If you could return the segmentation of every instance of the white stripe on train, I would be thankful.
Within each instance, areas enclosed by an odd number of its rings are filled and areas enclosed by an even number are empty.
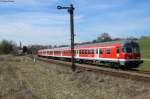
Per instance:
[[[103,60],[116,61],[140,61],[142,59],[124,59],[110,58],[99,58],[85,57],[76,57],[76,56],[74,57],[78,59],[82,59],[95,60]],[[71,56],[51,56],[52,57],[58,57],[71,58]],[[51,55],[46,55],[44,56],[51,57],[49,56]]]

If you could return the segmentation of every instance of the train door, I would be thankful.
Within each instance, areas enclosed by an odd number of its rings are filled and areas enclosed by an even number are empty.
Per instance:
[[[102,58],[103,50],[101,47],[99,50],[99,58]]]
[[[117,60],[119,63],[120,53],[120,48],[118,46],[116,49],[116,54]]]
[[[99,56],[99,50],[98,49],[99,48],[95,49],[95,59],[98,60]]]
[[[76,58],[80,57],[79,56],[79,50],[76,50]]]

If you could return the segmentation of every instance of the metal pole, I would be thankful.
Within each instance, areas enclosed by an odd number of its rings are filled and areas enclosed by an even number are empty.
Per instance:
[[[75,63],[75,59],[74,54],[75,56],[74,45],[74,9],[75,9],[71,3],[70,7],[67,7],[57,6],[58,9],[67,9],[70,15],[70,25],[71,39],[71,51],[72,59],[71,57],[72,67],[72,71],[75,71],[76,69]]]
[[[71,58],[72,64],[72,71],[75,71],[76,70],[75,61],[74,54],[75,56],[74,43],[74,8],[72,4],[70,5],[70,9],[68,9],[68,11],[70,14],[70,25],[71,39],[71,48],[72,60]]]

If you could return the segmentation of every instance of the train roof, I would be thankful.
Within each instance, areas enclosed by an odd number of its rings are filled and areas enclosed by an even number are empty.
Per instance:
[[[91,47],[100,46],[104,46],[115,45],[113,44],[118,45],[123,45],[121,46],[131,43],[136,43],[136,41],[134,40],[119,40],[117,41],[111,41],[107,42],[95,43],[87,44],[75,45],[75,49],[78,48],[84,48]],[[65,50],[70,49],[70,45],[69,47],[63,47],[48,49],[42,49],[45,50],[61,50],[65,49],[67,49]]]
[[[127,43],[134,43],[132,42],[136,43],[136,41],[134,40],[117,40],[119,41],[114,41],[104,42],[96,43],[86,44],[76,45],[76,47],[85,46],[95,46],[102,45],[100,46],[105,45],[105,46],[108,45],[115,44],[119,44],[123,45]]]

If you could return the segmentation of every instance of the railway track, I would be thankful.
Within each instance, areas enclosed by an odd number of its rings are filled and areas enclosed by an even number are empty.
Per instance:
[[[106,68],[93,65],[86,64],[82,64],[76,63],[77,71],[75,72],[79,73],[77,72],[82,72],[83,70],[99,73],[105,74],[118,77],[123,78],[135,80],[145,82],[150,82],[150,72],[146,71],[141,71],[137,69],[126,70],[116,69]],[[71,62],[62,61],[58,60],[43,58],[35,56],[33,57],[36,59],[42,61],[49,62],[53,64],[56,64],[64,66],[71,66]]]

